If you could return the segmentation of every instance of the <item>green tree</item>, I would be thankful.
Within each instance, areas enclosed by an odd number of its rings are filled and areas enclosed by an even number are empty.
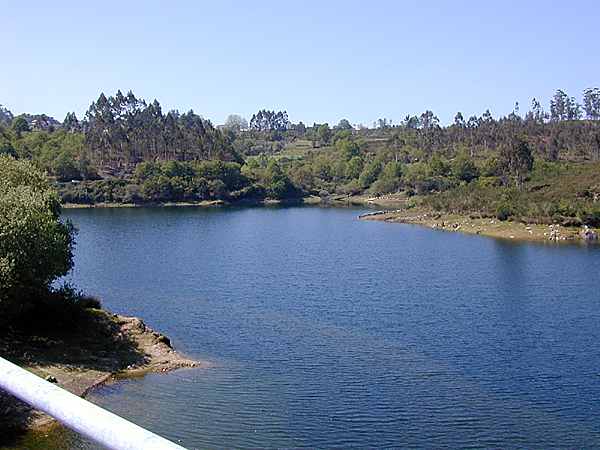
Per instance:
[[[341,119],[338,124],[335,128],[339,129],[340,130],[352,130],[353,128],[349,121],[346,119]]]
[[[379,160],[375,159],[366,165],[361,173],[359,177],[359,185],[364,189],[368,188],[371,184],[375,182],[382,170],[382,165]]]
[[[326,123],[321,125],[320,125],[317,130],[317,136],[324,144],[328,144],[331,138],[332,134],[331,130],[328,124]]]
[[[60,221],[60,206],[57,194],[51,187],[44,174],[27,161],[18,161],[4,155],[0,160],[0,307],[4,314],[16,314],[22,312],[29,306],[35,303],[48,292],[52,283],[59,277],[66,275],[73,265],[74,228],[70,224]]]
[[[51,168],[52,173],[60,180],[63,181],[69,181],[75,179],[79,179],[81,176],[79,169],[77,166],[76,161],[68,152],[62,152],[52,161]]]
[[[372,191],[378,193],[388,193],[395,192],[401,186],[402,168],[401,163],[393,161],[388,163],[387,163],[381,172],[378,178],[373,184],[371,188]]]
[[[473,160],[469,156],[465,154],[461,153],[452,162],[451,168],[452,174],[455,178],[461,181],[470,182],[475,179],[479,176],[479,171]]]
[[[12,144],[10,140],[7,139],[2,136],[0,136],[0,156],[4,155],[7,156],[17,157],[17,153]]]
[[[335,146],[342,156],[342,157],[346,162],[353,158],[360,155],[360,148],[358,144],[354,141],[347,139],[341,139],[336,142]]]
[[[267,191],[267,195],[272,198],[281,199],[294,196],[296,191],[288,176],[281,168],[275,159],[269,160],[269,162],[265,171],[263,182]]]
[[[451,171],[451,168],[447,161],[443,159],[436,153],[434,153],[429,162],[429,168],[431,175],[444,177],[449,175]]]
[[[13,130],[17,135],[19,138],[23,132],[27,132],[31,130],[28,123],[26,119],[22,116],[17,116],[19,117],[14,118],[12,122],[12,128]]]
[[[518,138],[512,145],[506,145],[501,150],[499,164],[505,174],[506,175],[513,178],[518,189],[521,189],[526,175],[530,172],[533,167],[534,159],[531,149],[527,141],[522,138]]]
[[[589,88],[584,91],[583,99],[584,105],[583,107],[586,113],[587,118],[593,120],[600,120],[600,88]]]
[[[353,180],[358,179],[360,175],[363,168],[363,159],[359,156],[355,156],[350,159],[346,165],[346,170],[345,174],[346,178]]]

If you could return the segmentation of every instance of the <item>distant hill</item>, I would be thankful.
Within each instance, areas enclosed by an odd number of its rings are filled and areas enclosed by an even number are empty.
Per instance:
[[[0,104],[0,124],[7,125],[11,123],[14,117],[11,111],[7,109],[7,108]]]
[[[26,120],[31,130],[36,131],[49,131],[61,127],[61,122],[52,117],[45,114],[21,114],[20,116]],[[0,103],[0,125],[10,126],[13,120],[16,116],[7,108]]]
[[[61,122],[52,117],[45,114],[34,114],[36,115],[28,114],[20,115],[26,119],[31,129],[35,131],[46,131],[56,129],[61,127]]]

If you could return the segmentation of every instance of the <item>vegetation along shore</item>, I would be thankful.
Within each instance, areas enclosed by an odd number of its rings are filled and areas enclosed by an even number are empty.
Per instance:
[[[150,206],[179,204],[209,206],[236,204],[270,204],[280,202],[343,204],[365,204],[364,199],[404,196],[407,208],[421,208],[443,214],[486,217],[532,224],[550,224],[596,228],[600,226],[600,88],[586,88],[579,99],[557,89],[547,109],[534,98],[525,114],[517,103],[511,114],[496,119],[489,111],[468,117],[457,111],[452,123],[443,126],[432,110],[393,121],[382,117],[369,126],[342,119],[336,124],[292,122],[286,111],[260,110],[249,119],[231,114],[223,125],[217,125],[193,112],[163,111],[159,102],[140,99],[131,92],[97,97],[81,120],[70,112],[62,122],[43,114],[14,115],[9,109],[0,106],[0,154],[29,161],[48,174],[64,205]]]

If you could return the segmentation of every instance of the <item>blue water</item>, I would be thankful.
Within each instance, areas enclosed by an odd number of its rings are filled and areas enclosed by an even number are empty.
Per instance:
[[[142,317],[151,326],[170,336],[176,348],[189,356],[213,362],[212,368],[177,371],[108,385],[88,397],[93,401],[190,448],[593,448],[600,448],[600,248],[517,243],[431,230],[415,226],[357,221],[358,209],[288,208],[210,209],[191,208],[70,210],[65,213],[79,228],[74,283],[103,299],[104,306],[115,312]],[[75,437],[72,447],[88,446]]]

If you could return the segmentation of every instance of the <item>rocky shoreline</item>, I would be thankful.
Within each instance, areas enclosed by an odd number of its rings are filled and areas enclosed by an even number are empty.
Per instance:
[[[152,372],[163,373],[182,368],[209,367],[208,363],[191,360],[174,350],[169,338],[145,325],[143,321],[137,318],[111,314],[101,310],[90,310],[84,326],[78,332],[40,337],[11,333],[0,337],[0,355],[43,378],[83,398],[95,387],[119,378],[135,377]],[[28,431],[43,431],[56,423],[52,418],[5,394],[0,393],[0,436],[19,436]],[[0,447],[5,444],[0,437]]]
[[[599,231],[586,226],[580,227],[572,227],[559,224],[539,224],[517,221],[501,221],[495,218],[472,217],[454,214],[444,214],[425,211],[400,209],[398,210],[387,210],[377,211],[360,215],[358,219],[365,220],[382,221],[392,223],[414,224],[440,230],[466,233],[513,240],[556,242],[598,242]]]

